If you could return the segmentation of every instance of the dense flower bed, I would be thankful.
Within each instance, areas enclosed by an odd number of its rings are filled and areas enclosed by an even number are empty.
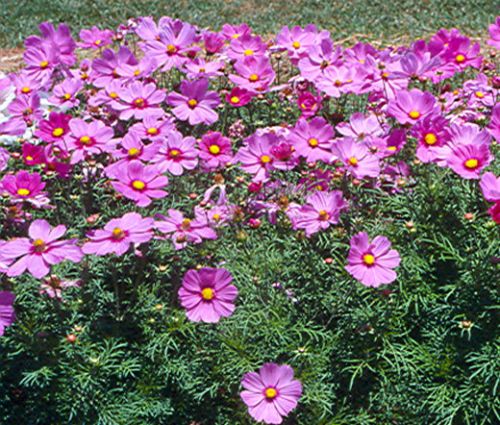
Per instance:
[[[54,384],[63,374],[54,364],[59,356],[79,362],[77,351],[87,349],[96,369],[106,355],[92,356],[90,347],[114,340],[116,350],[145,351],[117,385],[123,388],[152,385],[147,363],[160,364],[180,349],[202,362],[178,364],[163,375],[171,406],[131,413],[125,423],[173,423],[244,423],[249,418],[275,425],[298,414],[302,423],[319,423],[335,413],[333,384],[350,392],[357,375],[376,372],[367,357],[380,346],[376,339],[367,343],[365,360],[350,366],[351,383],[340,383],[328,373],[329,345],[349,343],[329,336],[332,328],[346,325],[334,318],[356,303],[362,313],[350,335],[374,332],[377,313],[391,321],[392,302],[418,312],[419,299],[408,301],[416,283],[441,279],[453,266],[444,262],[445,272],[430,268],[423,261],[469,261],[455,251],[470,253],[476,249],[486,276],[495,276],[489,259],[499,254],[495,224],[500,222],[500,179],[495,157],[500,134],[499,78],[492,63],[481,55],[480,46],[455,29],[438,31],[430,40],[380,49],[362,42],[348,49],[334,44],[331,34],[314,26],[286,28],[269,40],[253,34],[248,25],[225,25],[218,33],[168,18],[138,18],[115,30],[82,29],[76,42],[66,25],[41,24],[41,35],[27,38],[23,69],[0,79],[0,163],[3,218],[0,245],[0,269],[4,291],[0,293],[0,335],[5,333],[7,358],[14,365],[20,352],[34,363],[23,366],[22,379],[3,377],[14,387],[58,388]],[[96,402],[47,410],[59,420],[82,424],[86,413],[94,423],[124,423],[105,415],[106,396]],[[192,404],[182,401],[192,391],[181,377],[183,366],[201,373],[194,391],[220,406],[210,413],[194,412]],[[208,371],[200,371],[209,334],[232,352],[223,368],[214,367],[217,346],[207,360]],[[472,241],[463,239],[463,249],[449,245],[450,225],[472,230]],[[490,26],[492,56],[500,47],[500,21]],[[275,336],[254,336],[259,342],[252,346],[252,333],[267,325]],[[292,346],[279,332],[296,333],[303,346]],[[246,319],[248,309],[266,311],[264,318]],[[100,383],[102,391],[115,385],[110,374]],[[457,292],[461,283],[453,276],[447,283]],[[470,333],[472,324],[464,318],[460,327]],[[488,233],[475,235],[470,222]],[[377,303],[376,316],[369,313],[371,303]],[[133,329],[113,329],[133,322]],[[427,407],[431,419],[440,414]],[[62,323],[46,324],[47,316]],[[340,292],[334,302],[327,293]],[[420,241],[419,225],[426,229]],[[316,343],[324,352],[314,354]]]

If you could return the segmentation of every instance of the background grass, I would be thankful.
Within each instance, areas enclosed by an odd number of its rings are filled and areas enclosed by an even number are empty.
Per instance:
[[[259,33],[274,33],[283,25],[315,23],[320,27],[332,31],[334,40],[377,40],[391,42],[403,41],[428,35],[443,27],[457,27],[470,36],[481,38],[487,37],[487,27],[500,11],[500,1],[496,0],[334,0],[290,0],[286,1],[250,0],[179,0],[173,1],[149,0],[0,0],[0,47],[13,47],[21,44],[26,36],[37,32],[37,26],[41,21],[67,22],[74,31],[93,25],[104,27],[115,27],[130,17],[152,15],[157,17],[165,15],[181,18],[197,25],[218,28],[225,22],[234,23],[247,22]]]

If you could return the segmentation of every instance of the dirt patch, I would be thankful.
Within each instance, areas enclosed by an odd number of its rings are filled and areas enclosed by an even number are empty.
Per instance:
[[[0,49],[0,71],[5,72],[10,72],[15,71],[19,69],[23,66],[23,48],[11,48],[9,49]]]

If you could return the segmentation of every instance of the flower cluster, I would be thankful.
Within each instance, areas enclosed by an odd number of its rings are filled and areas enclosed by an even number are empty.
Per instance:
[[[81,31],[76,41],[66,25],[41,24],[40,35],[27,38],[23,69],[0,79],[0,172],[0,189],[8,218],[0,242],[0,272],[11,278],[27,273],[42,281],[40,292],[59,300],[63,288],[83,286],[91,273],[85,263],[93,257],[134,255],[138,257],[164,243],[179,251],[226,237],[232,229],[252,231],[266,224],[311,240],[335,229],[350,237],[350,249],[335,253],[343,258],[345,271],[364,286],[376,288],[396,281],[401,258],[388,237],[366,229],[357,217],[363,208],[358,192],[381,191],[388,197],[405,191],[415,167],[428,167],[429,172],[452,173],[481,189],[494,222],[500,223],[500,180],[493,167],[496,142],[500,141],[499,81],[480,52],[480,46],[455,29],[439,31],[428,40],[419,40],[408,46],[378,49],[364,42],[348,48],[334,44],[330,33],[314,26],[283,28],[273,39],[262,39],[246,25],[225,25],[220,32],[212,32],[166,16],[157,23],[151,18],[134,19],[117,34],[95,27]],[[192,266],[182,277],[177,300],[191,322],[215,323],[234,315],[239,301],[238,280],[228,268]],[[265,363],[258,373],[250,372],[243,377],[241,397],[255,420],[278,425],[297,405],[303,389],[290,366]],[[63,224],[58,204],[73,181],[77,183],[85,200],[98,190],[121,212],[97,225],[91,215],[100,212],[89,200],[83,209],[91,229],[79,233]],[[14,294],[0,291],[0,336],[14,320]],[[489,46],[500,48],[500,17],[490,28]],[[203,192],[202,201],[197,193],[189,193],[190,205],[181,211],[174,200],[186,195],[186,187]],[[286,109],[286,114],[263,124],[262,110]],[[57,275],[70,267],[84,272],[79,280],[62,279]],[[354,98],[364,106],[347,116],[340,106]],[[288,64],[287,73],[278,73],[276,57]],[[451,77],[463,78],[463,83],[452,89]],[[78,61],[79,50],[86,50],[85,59]]]

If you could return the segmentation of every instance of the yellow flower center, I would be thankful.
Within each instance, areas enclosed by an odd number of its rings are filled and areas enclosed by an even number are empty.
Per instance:
[[[484,98],[484,96],[485,96],[483,92],[479,91],[476,91],[475,93],[476,97],[480,98]]]
[[[144,107],[145,103],[145,100],[143,98],[139,98],[134,100],[134,103],[136,107],[140,108]]]
[[[396,151],[397,147],[395,146],[389,146],[388,145],[387,150],[392,151]]]
[[[134,180],[132,183],[132,187],[137,190],[143,190],[145,187],[146,186],[144,182],[140,180]]]
[[[424,138],[425,143],[428,145],[433,145],[437,142],[437,138],[435,134],[431,133],[427,133]]]
[[[338,87],[342,86],[342,81],[338,80],[337,79],[334,83],[335,86]]]
[[[258,81],[259,80],[259,76],[256,74],[251,74],[249,77],[249,81],[254,82]]]
[[[22,87],[21,92],[25,94],[30,93],[31,91],[30,87],[24,86],[26,87]]]
[[[121,228],[117,227],[113,229],[112,233],[113,239],[118,240],[120,240],[124,238],[125,237],[125,233]]]
[[[63,135],[64,133],[64,129],[59,127],[53,130],[52,135],[55,137],[59,137]]]
[[[147,134],[150,135],[154,135],[158,134],[158,129],[154,127],[152,127],[147,129]]]
[[[201,292],[201,295],[204,300],[209,301],[213,299],[215,295],[215,293],[213,289],[208,287],[207,288],[203,288]]]
[[[270,163],[272,160],[272,158],[268,155],[262,155],[260,158],[261,162],[264,164]]]
[[[297,41],[294,41],[292,44],[292,45],[295,49],[299,49],[301,47],[301,43]]]
[[[216,213],[212,216],[212,217],[214,221],[219,221],[221,218],[220,214]]]
[[[115,92],[111,92],[110,94],[109,92],[109,98],[110,96],[113,100],[114,99],[118,98],[118,94]]]
[[[72,97],[70,93],[65,93],[63,96],[64,99],[67,100],[71,99],[71,97]]]
[[[29,189],[23,188],[21,188],[17,190],[17,194],[21,196],[27,196],[31,193]]]
[[[180,151],[176,149],[172,149],[169,153],[170,157],[174,157],[174,158],[179,156],[181,153]]]
[[[323,210],[320,210],[318,214],[319,214],[319,219],[322,221],[327,221],[329,219],[329,215],[327,211]]]
[[[216,155],[220,153],[220,148],[219,146],[214,144],[209,147],[209,152],[213,154],[214,155]]]
[[[134,76],[139,76],[141,73],[141,71],[139,70],[135,70],[134,72]]]
[[[184,230],[188,230],[190,229],[190,225],[191,221],[189,218],[186,218],[182,220],[181,227]]]
[[[254,51],[251,49],[245,49],[247,50],[243,50],[245,51],[243,52],[245,56],[250,56],[254,54]]]
[[[375,257],[371,254],[366,254],[363,256],[363,260],[366,265],[370,266],[374,264],[375,262]]]
[[[232,96],[230,99],[230,102],[234,104],[236,104],[240,102],[240,98],[236,96]]]
[[[415,110],[411,110],[413,111],[410,111],[408,115],[409,115],[410,118],[414,119],[418,119],[420,117],[421,113]]]
[[[49,63],[50,62],[43,60],[45,61],[40,62],[39,67],[40,65],[40,68],[44,69],[48,67]]]
[[[477,159],[473,158],[466,160],[464,164],[466,168],[470,169],[474,169],[478,167],[479,163],[479,162]]]
[[[102,40],[98,39],[99,40],[95,40],[94,44],[97,46],[99,46],[102,42]]]
[[[467,58],[463,55],[461,54],[457,54],[459,55],[456,55],[455,59],[457,63],[461,63],[465,61],[466,59]]]
[[[30,155],[29,155],[24,158],[28,161],[33,161],[34,158]]]
[[[32,244],[36,252],[40,253],[45,251],[46,247],[45,242],[41,239],[35,239]]]
[[[355,166],[358,164],[358,159],[355,157],[350,157],[348,161],[350,165]]]
[[[139,155],[140,151],[140,149],[136,148],[130,148],[128,151],[128,156],[131,157],[135,157]]]
[[[319,143],[317,139],[315,138],[310,138],[308,142],[311,147],[313,148],[317,147]]]
[[[88,136],[82,136],[79,140],[81,144],[85,145],[89,145],[91,142],[91,138]]]
[[[386,80],[389,76],[390,74],[387,72],[383,72],[381,75],[382,79]]]
[[[277,391],[275,388],[269,387],[270,388],[266,388],[264,392],[266,398],[269,399],[274,399],[277,395]]]
[[[177,48],[172,44],[168,44],[167,47],[167,52],[171,54],[175,53],[177,52]]]
[[[196,99],[189,99],[187,103],[188,103],[189,107],[193,108],[197,106],[198,102]]]

